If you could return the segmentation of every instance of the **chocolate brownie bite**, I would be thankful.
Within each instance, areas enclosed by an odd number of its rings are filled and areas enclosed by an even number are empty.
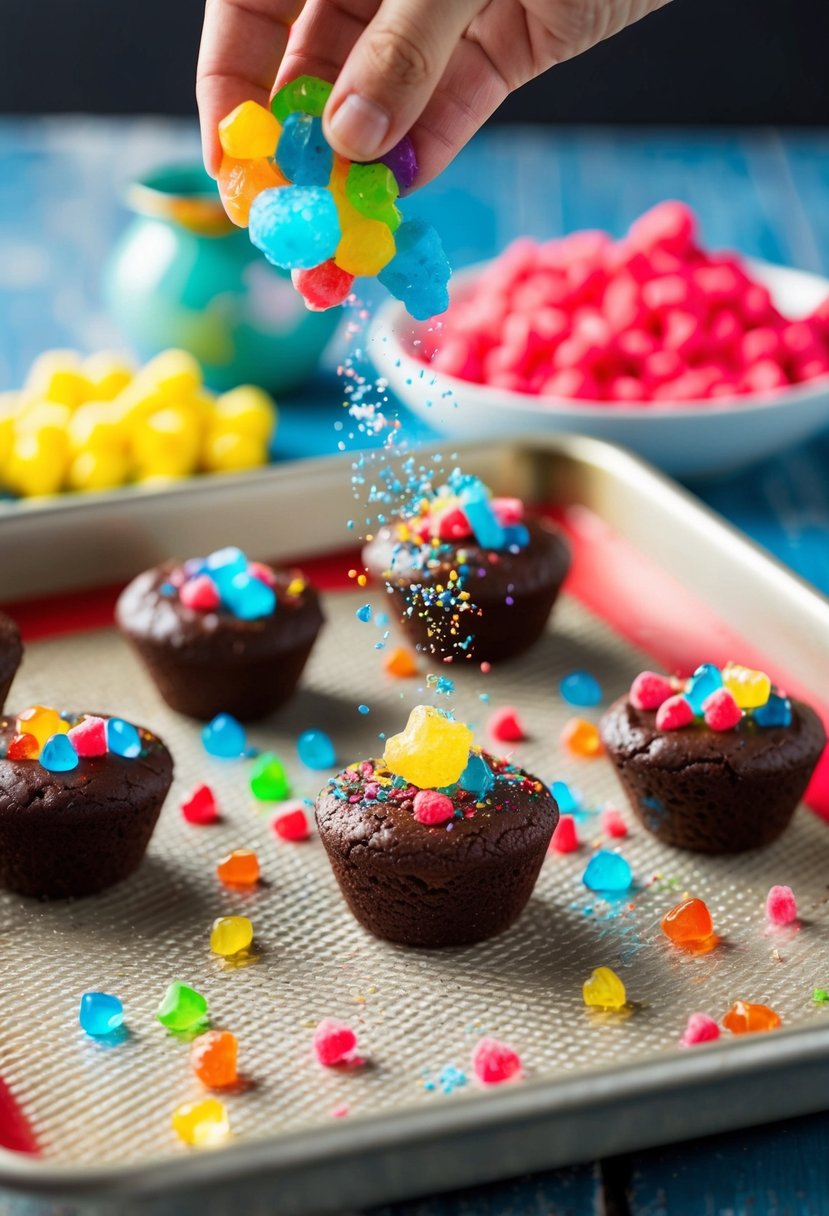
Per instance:
[[[766,674],[733,664],[721,668],[704,663],[689,680],[673,680],[647,671],[636,678],[630,691],[610,708],[601,722],[601,736],[635,815],[658,839],[673,846],[706,853],[735,853],[767,845],[784,832],[806,788],[827,740],[823,724],[813,709],[774,688]]]
[[[22,660],[23,650],[20,634],[17,624],[5,614],[0,613],[0,714],[3,709],[13,681]]]
[[[328,782],[316,801],[317,826],[341,891],[354,917],[375,936],[404,945],[431,948],[474,944],[501,933],[518,919],[532,892],[559,815],[553,796],[541,782],[516,766],[472,747],[469,729],[426,707],[414,709],[405,732],[388,740],[384,758],[354,763]]]
[[[497,662],[511,658],[530,648],[543,632],[570,563],[569,545],[561,533],[547,521],[526,519],[523,503],[515,498],[493,498],[479,479],[454,471],[446,485],[434,491],[429,486],[419,489],[412,510],[392,525],[385,525],[364,549],[364,562],[370,573],[384,581],[402,627],[419,650],[443,661]]]
[[[281,571],[249,559],[239,549],[227,548],[202,559],[167,562],[138,576],[123,590],[116,607],[116,623],[145,664],[162,697],[176,712],[207,721],[224,712],[242,721],[255,721],[275,711],[292,696],[324,621],[318,595],[299,571]]]
[[[104,890],[132,874],[140,866],[172,780],[173,764],[169,751],[155,733],[117,718],[63,714],[48,707],[34,706],[14,718],[0,719],[0,886],[19,894],[48,899],[85,896]]]

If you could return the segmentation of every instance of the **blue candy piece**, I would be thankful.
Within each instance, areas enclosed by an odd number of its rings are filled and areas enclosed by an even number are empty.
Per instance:
[[[561,814],[572,814],[581,809],[579,799],[576,795],[566,783],[561,781],[552,782],[551,791]]]
[[[477,541],[483,548],[498,549],[505,547],[506,536],[505,529],[498,520],[492,507],[486,487],[478,478],[472,478],[464,485],[459,496],[462,508]]]
[[[277,602],[274,590],[261,580],[251,575],[245,570],[234,574],[227,584],[220,587],[223,602],[232,614],[241,620],[256,620],[272,615],[275,611]]]
[[[48,738],[42,749],[39,759],[41,766],[49,772],[65,772],[73,770],[78,766],[79,759],[72,743],[66,734],[56,734]]]
[[[356,615],[357,619],[364,623],[368,623],[371,619],[372,611],[370,604],[365,604],[356,611]]]
[[[284,122],[276,153],[276,160],[284,175],[296,186],[326,187],[333,167],[333,151],[324,138],[321,119],[299,112],[295,112],[288,115]]]
[[[789,699],[776,693],[771,694],[766,704],[751,711],[751,719],[761,728],[781,727],[786,728],[792,725],[792,709]]]
[[[378,275],[378,279],[395,298],[401,300],[412,317],[418,320],[426,320],[445,311],[449,303],[447,284],[452,272],[438,234],[433,226],[419,219],[402,223],[395,233],[396,255]]]
[[[224,599],[226,592],[231,585],[233,578],[238,574],[247,572],[248,562],[247,556],[239,549],[235,547],[226,547],[211,554],[204,562],[201,573],[208,573],[218,588],[220,596]]]
[[[105,726],[107,747],[109,752],[122,757],[133,759],[139,757],[142,751],[142,744],[139,732],[133,724],[118,718],[108,718]]]
[[[233,758],[245,755],[247,751],[247,739],[244,727],[231,715],[222,713],[213,718],[211,722],[204,726],[201,733],[203,745],[208,754],[223,758]]]
[[[460,788],[475,795],[480,800],[484,799],[495,782],[495,777],[490,766],[480,752],[471,751],[466,766],[459,779]]]
[[[297,740],[297,750],[300,760],[306,767],[316,770],[322,770],[334,767],[337,763],[336,752],[332,741],[326,733],[320,730],[312,729],[302,733]]]
[[[96,1037],[107,1036],[122,1026],[124,1019],[124,1012],[121,1000],[114,995],[98,992],[85,992],[81,998],[79,1016],[80,1025],[87,1034]]]
[[[573,671],[562,678],[559,688],[562,698],[571,705],[579,707],[592,707],[598,705],[602,699],[602,688],[595,676],[586,671]]]
[[[582,881],[588,889],[599,892],[618,892],[628,890],[632,883],[632,873],[628,862],[618,854],[599,849],[592,857],[585,870]]]
[[[286,186],[262,191],[255,199],[250,209],[249,233],[252,243],[263,252],[270,262],[284,269],[312,268],[333,257],[340,240],[341,232],[337,210],[333,197],[327,189],[319,187]]]
[[[530,536],[529,531],[524,524],[519,523],[504,526],[505,540],[505,547],[523,549],[529,544]]]
[[[713,664],[705,663],[696,669],[683,696],[687,700],[696,716],[703,716],[703,705],[709,696],[724,686],[720,669]]]

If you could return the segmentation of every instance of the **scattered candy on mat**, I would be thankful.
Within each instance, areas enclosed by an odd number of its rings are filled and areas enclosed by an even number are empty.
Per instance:
[[[632,872],[628,863],[621,855],[605,850],[598,850],[591,858],[584,872],[582,880],[585,886],[594,891],[608,893],[627,891],[632,885]]]
[[[490,717],[488,724],[488,730],[492,738],[500,742],[521,742],[527,737],[517,709],[511,706],[505,706],[494,711]]]
[[[203,1024],[207,1018],[208,1008],[207,1000],[199,992],[179,981],[173,981],[169,985],[156,1012],[156,1019],[170,1030],[185,1031],[193,1029]]]
[[[679,1041],[681,1046],[688,1047],[707,1042],[716,1041],[720,1036],[720,1029],[716,1021],[707,1014],[699,1012],[690,1015],[682,1036]]]
[[[593,759],[602,754],[603,748],[597,725],[580,718],[573,718],[568,721],[563,728],[560,735],[560,742],[563,748],[575,756],[582,758]]]
[[[215,823],[220,819],[215,796],[211,788],[203,783],[196,786],[188,796],[181,803],[182,817],[189,823],[202,826]]]
[[[796,921],[798,916],[798,910],[796,898],[790,886],[774,885],[769,890],[766,901],[766,916],[772,926],[779,927],[788,926]]]
[[[239,916],[226,916],[217,918],[213,923],[210,935],[210,948],[212,952],[223,957],[232,957],[249,948],[253,939],[253,924],[247,917]]]
[[[617,974],[610,968],[602,966],[595,969],[584,983],[582,989],[584,1003],[589,1007],[610,1010],[615,1010],[623,1008],[627,1000],[625,986]]]
[[[174,1109],[171,1119],[171,1124],[174,1131],[185,1144],[199,1148],[211,1147],[219,1144],[227,1138],[230,1132],[229,1119],[224,1105],[218,1099],[208,1098],[200,1101],[182,1104]]]
[[[351,1061],[357,1046],[357,1036],[353,1029],[345,1023],[332,1019],[324,1019],[318,1023],[313,1035],[313,1049],[318,1062],[328,1068]]]
[[[201,1082],[210,1089],[224,1089],[235,1085],[238,1080],[237,1062],[238,1046],[236,1036],[228,1031],[207,1031],[196,1039],[192,1045],[190,1053],[190,1062],[192,1070]]]
[[[722,1019],[723,1026],[734,1034],[762,1032],[773,1030],[781,1026],[781,1018],[775,1011],[763,1004],[754,1004],[739,1000],[731,1006]]]
[[[250,776],[250,787],[252,792],[257,799],[263,801],[282,801],[289,797],[291,793],[290,783],[284,766],[280,758],[273,753],[268,752],[261,755],[257,758]]]
[[[472,1054],[472,1069],[475,1076],[480,1083],[488,1085],[498,1084],[517,1079],[521,1076],[522,1068],[521,1059],[514,1049],[492,1037],[484,1037],[476,1045]]]
[[[241,849],[230,853],[217,864],[216,872],[218,877],[225,885],[235,887],[243,887],[254,886],[259,882],[260,874],[260,867],[257,853],[251,850]]]
[[[122,1002],[117,996],[106,993],[89,991],[83,994],[80,1004],[79,1021],[83,1030],[92,1037],[105,1037],[122,1027],[124,1020],[124,1011]]]
[[[602,689],[600,683],[592,673],[585,671],[574,671],[564,676],[560,681],[559,690],[563,699],[572,706],[589,708],[597,706],[602,700]]]
[[[691,949],[710,943],[714,935],[714,927],[710,912],[704,901],[696,898],[690,898],[675,906],[666,913],[661,922],[662,932],[676,945]]]
[[[580,844],[574,819],[572,815],[565,814],[561,815],[555,828],[551,839],[549,849],[557,853],[566,854],[577,850]]]

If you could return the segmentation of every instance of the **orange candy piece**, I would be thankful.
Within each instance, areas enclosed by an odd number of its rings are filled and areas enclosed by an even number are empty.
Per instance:
[[[32,734],[25,733],[15,735],[9,742],[6,754],[7,759],[12,760],[37,759],[40,751],[40,745],[37,739]]]
[[[229,218],[240,228],[248,225],[250,208],[255,197],[265,189],[280,187],[289,184],[273,161],[268,159],[248,160],[238,160],[225,155],[220,166],[217,180],[222,201]]]
[[[191,1048],[190,1061],[194,1073],[204,1085],[211,1089],[223,1089],[233,1085],[238,1081],[237,1060],[238,1046],[236,1036],[228,1031],[209,1031],[196,1039]]]
[[[753,1004],[739,1000],[730,1007],[721,1021],[725,1027],[734,1034],[740,1034],[762,1032],[773,1030],[781,1026],[781,1017],[769,1007],[761,1004]]]
[[[259,881],[260,873],[259,861],[256,853],[250,850],[243,849],[234,851],[218,863],[216,872],[219,879],[228,886],[253,886]]]
[[[661,923],[662,930],[674,944],[684,947],[695,947],[708,943],[715,933],[710,911],[704,901],[696,898],[690,898],[672,908],[664,917]]]
[[[597,726],[589,721],[578,718],[573,718],[566,723],[560,735],[560,744],[573,755],[583,758],[595,758],[603,752],[603,747]]]
[[[384,668],[387,673],[397,678],[410,678],[419,674],[419,669],[415,657],[410,650],[404,647],[397,647],[390,651],[384,660]]]

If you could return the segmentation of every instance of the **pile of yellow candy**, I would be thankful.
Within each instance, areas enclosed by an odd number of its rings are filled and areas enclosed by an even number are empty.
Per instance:
[[[64,490],[83,491],[108,490],[127,483],[184,478],[198,472],[237,472],[267,463],[276,419],[276,405],[264,390],[246,384],[216,397],[204,387],[202,370],[196,358],[181,350],[165,350],[137,371],[120,356],[102,352],[83,359],[73,351],[47,351],[34,362],[22,390],[0,394],[0,488],[19,496],[49,495]]]

